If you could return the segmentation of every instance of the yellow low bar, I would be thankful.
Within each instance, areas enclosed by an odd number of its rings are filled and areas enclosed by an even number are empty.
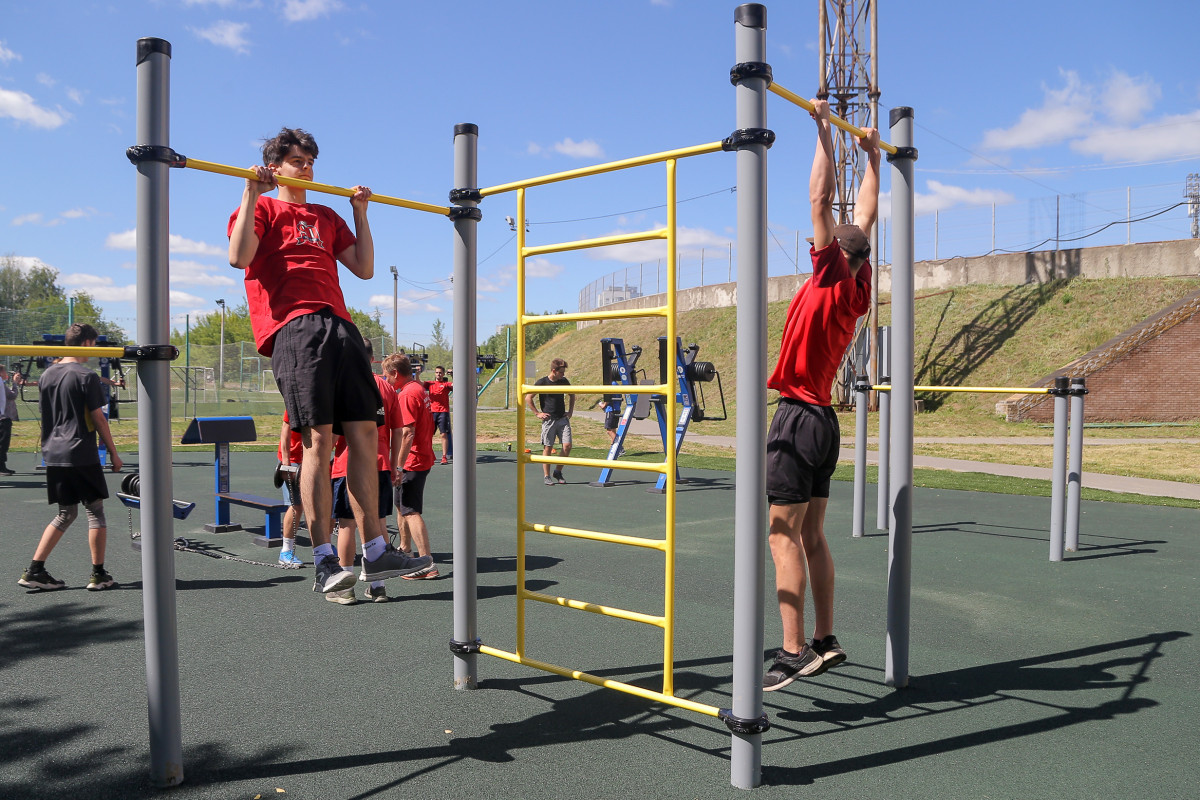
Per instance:
[[[484,645],[480,645],[480,652],[498,658],[594,685],[619,691],[653,701],[718,718],[720,710],[716,707],[711,706],[649,690],[629,684],[602,678],[581,671],[568,669]]]
[[[626,610],[568,598],[553,596],[519,589],[519,597],[561,607],[590,612],[604,616],[642,623],[661,628],[665,627],[666,621],[664,617]]]
[[[669,234],[666,228],[649,231],[595,238],[570,242],[522,248],[520,253],[525,257],[631,243],[667,239]]]
[[[646,384],[626,385],[622,384],[596,385],[577,384],[579,385],[553,386],[554,393],[573,394],[664,394],[674,390],[670,386],[663,384]],[[541,394],[547,391],[545,386],[522,384],[520,388],[521,395]]]
[[[570,466],[581,466],[599,468],[612,467],[618,463],[602,459],[597,459],[556,456],[545,456],[533,454],[523,455],[523,460],[528,463],[551,464]],[[631,461],[621,461],[618,468],[625,470],[648,472],[667,474],[667,465],[663,463],[655,463]]]
[[[925,392],[972,393],[1026,394],[1050,394],[1050,388],[1010,387],[966,387],[944,386],[914,386],[912,390]],[[871,386],[874,391],[891,391],[891,386],[887,385]]]
[[[772,92],[794,104],[799,106],[810,112],[813,110],[813,105],[807,100],[787,89],[772,82],[767,88]],[[863,138],[866,134],[863,130],[843,120],[835,115],[830,114],[830,122],[835,126],[859,138]],[[897,151],[896,147],[881,140],[880,145],[881,149],[894,155]]]
[[[525,188],[569,180],[575,178],[601,174],[628,168],[663,162],[668,160],[705,154],[723,150],[723,142],[716,142],[636,157],[523,180],[481,189],[480,196],[485,197]]]
[[[41,344],[39,345],[0,345],[0,355],[11,356],[81,357],[86,358],[96,357],[125,358],[125,348],[121,346],[114,346],[70,347],[51,344]]]
[[[556,322],[571,322],[601,320],[612,320],[657,317],[666,317],[669,313],[669,309],[665,306],[651,308],[585,312],[576,312],[557,314],[531,315],[525,315],[521,317],[522,324],[538,324]]]
[[[662,551],[666,549],[666,541],[636,537],[550,525],[526,523],[519,526],[524,530],[581,539],[617,544],[641,547]]]
[[[185,167],[202,171],[249,179],[256,179],[256,174],[250,170],[187,157]],[[369,201],[378,203],[448,216],[451,208],[372,193]],[[280,184],[322,193],[346,197],[352,197],[354,192],[350,189],[298,179],[276,176],[276,180]]]

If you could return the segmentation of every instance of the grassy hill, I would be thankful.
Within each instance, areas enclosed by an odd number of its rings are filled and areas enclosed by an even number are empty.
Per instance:
[[[972,286],[918,294],[915,309],[917,383],[937,385],[1017,386],[1027,385],[1190,293],[1200,290],[1200,278],[1145,278],[1141,279],[1065,280],[1026,286]],[[618,337],[646,349],[638,365],[653,377],[659,371],[656,337],[666,332],[663,320],[608,321],[558,335],[528,357],[537,362],[539,374],[544,374],[552,357],[567,359],[570,379],[576,383],[600,383],[600,337]],[[735,424],[738,356],[735,308],[696,310],[680,315],[679,329],[684,345],[699,344],[699,359],[714,362],[721,373],[730,414],[729,422],[702,422],[694,430],[706,434],[733,435]],[[1005,423],[994,413],[995,395],[944,394],[924,398],[929,412],[918,416],[918,435],[1016,434],[1030,430],[1027,425]],[[768,365],[775,363],[787,303],[768,305]],[[502,380],[482,398],[482,405],[503,406]],[[704,386],[710,408],[720,412],[714,383]],[[881,325],[890,323],[890,298],[884,296],[880,308]]]

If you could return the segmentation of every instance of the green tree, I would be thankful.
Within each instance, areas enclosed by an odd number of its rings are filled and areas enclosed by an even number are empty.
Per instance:
[[[37,340],[45,333],[59,334],[66,330],[69,320],[89,323],[112,344],[128,343],[128,334],[118,325],[103,318],[103,311],[87,292],[77,292],[69,297],[65,289],[57,284],[58,271],[42,265],[23,270],[12,253],[0,258],[0,306],[6,313],[0,314],[0,341],[15,343],[26,343]]]
[[[445,335],[445,325],[439,318],[433,322],[430,343],[427,349],[430,367],[441,365],[448,369],[452,369],[453,355],[450,344]]]

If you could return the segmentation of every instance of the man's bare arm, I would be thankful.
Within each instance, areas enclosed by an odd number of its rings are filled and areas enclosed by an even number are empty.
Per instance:
[[[872,128],[864,128],[866,136],[858,140],[859,147],[868,155],[868,161],[855,204],[855,224],[859,226],[869,238],[878,216],[878,200],[880,181],[880,165],[881,157],[879,145],[879,132]]]
[[[356,186],[351,200],[356,239],[355,244],[339,253],[337,257],[354,275],[364,280],[372,279],[374,272],[374,259],[373,240],[368,221],[367,214],[368,201],[371,195],[371,190],[363,186]]]
[[[833,215],[833,204],[836,191],[833,146],[828,102],[820,99],[812,99],[813,110],[810,115],[816,123],[818,135],[810,179],[810,192],[811,214],[813,225],[813,247],[819,250],[829,245],[833,240],[833,230],[835,226]]]

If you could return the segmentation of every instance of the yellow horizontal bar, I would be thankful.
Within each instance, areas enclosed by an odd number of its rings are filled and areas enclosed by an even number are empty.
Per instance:
[[[482,197],[513,191],[519,189],[559,182],[575,178],[601,174],[628,168],[663,162],[669,160],[716,152],[722,150],[722,142],[718,141],[711,143],[636,157],[518,181],[479,190]]]
[[[570,466],[580,466],[600,468],[612,467],[614,462],[602,459],[564,457],[560,455],[550,456],[545,456],[534,454],[524,455],[524,461],[528,463],[551,464]],[[666,474],[668,466],[664,463],[653,463],[633,461],[621,461],[618,469]]]
[[[629,621],[639,622],[661,628],[666,626],[665,617],[646,614],[597,604],[588,602],[518,589],[518,593],[521,598],[572,609],[579,610]]]
[[[573,385],[552,386],[554,393],[573,394],[665,394],[669,391],[674,391],[673,387],[661,384],[615,385],[589,385],[579,384]],[[519,389],[522,395],[547,393],[547,385],[540,386],[528,384],[522,384]]]
[[[771,83],[767,88],[777,95],[810,112],[813,111],[813,106],[810,102],[791,91],[775,83]],[[859,138],[863,138],[866,134],[863,130],[843,120],[835,115],[830,114],[830,122],[835,126]],[[881,140],[879,144],[880,148],[891,154],[898,152],[896,147]]]
[[[0,355],[13,356],[79,357],[89,358],[96,357],[125,358],[125,348],[121,346],[115,346],[69,347],[47,343],[34,345],[0,345]]]
[[[524,315],[521,319],[522,324],[534,324],[599,320],[627,319],[657,317],[666,317],[670,313],[667,306],[638,309],[627,309],[619,310],[537,315]]]
[[[1050,394],[1050,388],[1008,387],[971,387],[949,386],[914,386],[912,390],[925,392],[970,393],[1030,394]],[[891,386],[887,385],[871,386],[873,391],[891,391]]]
[[[665,540],[648,539],[641,537],[635,537],[550,525],[525,523],[520,525],[523,530],[609,543],[641,547],[665,551],[667,544]]]
[[[719,717],[719,708],[645,689],[634,685],[602,678],[581,671],[568,669],[505,651],[486,645],[480,645],[481,653],[555,674],[633,695],[652,701],[715,717]]]
[[[667,239],[670,232],[665,228],[650,231],[630,233],[555,244],[521,248],[521,256],[528,257],[546,254],[602,247],[607,246],[657,240]]]
[[[248,179],[256,179],[255,173],[250,170],[196,159],[188,158],[184,166],[192,169]],[[450,209],[446,207],[373,193],[369,199],[373,202],[443,215],[449,215]],[[350,189],[298,179],[276,176],[276,180],[279,184],[318,192],[346,197],[352,197],[354,192]]]

